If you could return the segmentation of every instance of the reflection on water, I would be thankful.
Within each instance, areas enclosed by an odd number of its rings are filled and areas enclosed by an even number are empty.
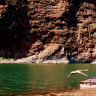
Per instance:
[[[80,81],[89,78],[96,76],[96,65],[82,64],[0,64],[0,94],[16,94],[30,92],[37,92],[46,91],[61,90],[65,89],[78,88]],[[67,78],[67,76],[69,73],[70,72],[78,69],[88,69],[89,71],[85,73],[89,76],[88,77],[82,76],[84,75],[77,74],[73,75],[69,78]]]

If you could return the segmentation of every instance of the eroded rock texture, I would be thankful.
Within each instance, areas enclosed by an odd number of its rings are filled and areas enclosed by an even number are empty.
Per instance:
[[[45,0],[1,0],[0,3],[0,52],[0,56],[8,57],[21,58],[26,56],[30,56],[36,54],[38,55],[38,58],[47,59],[59,59],[65,57],[71,62],[92,62],[96,57],[96,6],[96,0]]]

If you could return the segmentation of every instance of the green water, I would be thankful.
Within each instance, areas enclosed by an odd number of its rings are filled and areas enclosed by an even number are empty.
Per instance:
[[[84,80],[88,78],[95,77],[96,75],[96,65],[84,64],[0,64],[0,94],[20,94],[30,92],[38,92],[60,90],[62,90],[74,88],[80,88],[78,87],[81,80]],[[82,76],[84,75],[77,74],[73,75],[69,78],[67,78],[67,76],[69,73],[70,72],[78,69],[87,69],[90,71],[86,72],[85,72],[88,76],[89,77]]]

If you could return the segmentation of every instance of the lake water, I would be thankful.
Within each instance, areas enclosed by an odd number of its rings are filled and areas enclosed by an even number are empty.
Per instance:
[[[80,81],[88,78],[95,77],[96,75],[96,65],[86,64],[0,64],[0,94],[20,94],[30,92],[44,92],[48,91],[63,90],[68,89],[79,88]],[[78,69],[86,69],[90,70],[87,72],[83,72],[85,73],[89,76],[88,77],[82,76],[84,75],[77,74],[73,75],[69,78],[67,78],[67,77],[70,71],[77,70]]]

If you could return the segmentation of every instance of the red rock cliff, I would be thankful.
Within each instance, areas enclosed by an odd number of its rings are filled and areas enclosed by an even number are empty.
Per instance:
[[[36,53],[38,54],[38,58],[47,59],[59,59],[65,57],[71,62],[92,62],[96,57],[96,52],[95,54],[96,48],[96,0],[45,0],[1,0],[0,4],[0,56],[9,57],[20,58],[33,55]]]

